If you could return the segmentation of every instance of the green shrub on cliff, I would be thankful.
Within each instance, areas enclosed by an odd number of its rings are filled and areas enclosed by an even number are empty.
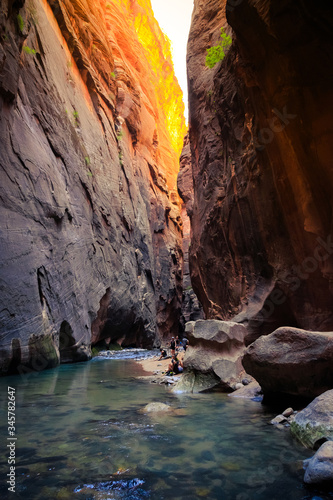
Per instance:
[[[79,114],[77,110],[74,110],[73,113],[74,123],[74,125],[77,129],[79,126]]]
[[[18,26],[21,34],[22,32],[23,34],[24,28],[24,22],[22,17],[19,13],[17,16],[17,18]]]
[[[223,60],[226,54],[227,48],[228,50],[232,42],[232,38],[225,33],[224,28],[221,28],[221,40],[217,45],[207,49],[206,64],[209,68],[213,68],[218,62]]]
[[[35,55],[36,53],[36,51],[28,46],[23,46],[23,51],[28,54],[32,54]]]

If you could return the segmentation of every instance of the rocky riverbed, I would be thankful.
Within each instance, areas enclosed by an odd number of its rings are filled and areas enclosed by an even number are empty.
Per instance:
[[[332,449],[328,443],[333,442],[333,390],[324,390],[331,385],[332,373],[333,333],[322,334],[291,328],[280,328],[271,334],[257,340],[246,349],[244,343],[247,328],[236,323],[213,320],[199,320],[186,324],[186,334],[189,340],[189,345],[186,353],[181,350],[179,355],[184,363],[184,374],[171,377],[165,375],[169,363],[168,359],[158,361],[159,355],[143,356],[139,361],[148,374],[142,378],[152,383],[172,386],[172,393],[190,394],[216,390],[229,393],[230,397],[250,399],[267,404],[280,408],[280,413],[269,422],[273,424],[272,432],[286,431],[304,446],[318,452],[315,457],[304,465],[307,469],[303,480],[309,484],[322,483],[326,485],[333,481],[333,458],[330,454]],[[285,401],[292,402],[292,407],[282,407]],[[251,376],[258,374],[259,383]],[[322,368],[316,369],[320,359]],[[314,400],[313,396],[320,393]],[[243,365],[249,372],[244,371]],[[285,365],[290,368],[284,370]]]

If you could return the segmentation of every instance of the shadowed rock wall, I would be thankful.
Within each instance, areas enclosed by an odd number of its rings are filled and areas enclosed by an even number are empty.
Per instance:
[[[185,133],[182,94],[173,73],[169,44],[152,18],[150,1],[119,2],[115,1],[24,0],[3,2],[0,14],[0,201],[1,227],[0,300],[1,372],[47,368],[63,361],[89,359],[90,345],[104,338],[127,345],[147,346],[158,345],[162,337],[177,333],[181,302],[182,261],[180,208],[176,187],[180,143]],[[146,34],[147,45],[142,42],[142,32]],[[167,86],[163,94],[163,80]]]
[[[190,255],[192,284],[207,317],[242,322],[248,326],[248,343],[282,325],[314,330],[329,330],[333,328],[332,304],[333,300],[332,173],[333,141],[332,115],[333,103],[332,9],[324,2],[315,2],[259,0],[195,1],[187,54],[190,107],[190,137],[194,199],[190,201],[192,236]],[[232,36],[233,43],[224,60],[211,69],[205,66],[206,49],[219,42],[221,26]]]
[[[179,193],[183,201],[181,214],[183,226],[183,291],[182,312],[180,321],[183,332],[185,331],[185,324],[190,321],[195,321],[204,318],[203,309],[192,287],[191,278],[189,254],[191,239],[191,232],[190,217],[192,212],[193,200],[193,184],[191,164],[191,154],[188,134],[184,140],[184,144],[180,160],[180,169],[177,182]]]

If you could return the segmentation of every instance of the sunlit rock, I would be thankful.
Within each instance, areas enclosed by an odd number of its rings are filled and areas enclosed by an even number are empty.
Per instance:
[[[103,340],[128,346],[152,346],[171,334],[177,334],[182,298],[182,263],[180,206],[176,183],[182,141],[186,131],[183,110],[182,93],[174,75],[169,44],[153,17],[150,1],[55,1],[35,3],[34,8],[27,2],[5,2],[0,13],[0,21],[4,35],[0,41],[1,72],[0,79],[0,132],[1,158],[0,213],[2,222],[0,284],[1,371],[13,373],[34,365],[37,370],[63,362],[90,359],[90,345]],[[45,352],[44,339],[52,338],[49,351]],[[29,351],[29,339],[35,335],[34,349]],[[18,14],[22,20],[21,30],[18,26]]]

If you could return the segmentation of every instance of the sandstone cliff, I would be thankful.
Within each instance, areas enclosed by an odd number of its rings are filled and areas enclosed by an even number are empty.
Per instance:
[[[181,214],[183,229],[183,288],[182,313],[180,319],[180,325],[183,332],[185,332],[185,326],[187,322],[203,319],[204,315],[202,307],[193,289],[191,281],[190,264],[189,254],[191,241],[191,231],[190,218],[193,202],[193,184],[191,164],[191,156],[189,138],[187,134],[184,140],[183,150],[180,159],[180,169],[178,177],[178,187],[179,193],[183,201]]]
[[[105,338],[127,345],[151,346],[159,343],[161,337],[177,332],[181,301],[182,258],[180,209],[176,186],[180,147],[185,131],[182,95],[173,72],[169,45],[153,18],[149,0],[124,1],[82,0],[7,0],[2,3],[0,15],[1,38],[0,45],[0,194],[1,232],[0,295],[1,371],[11,372],[50,367],[61,361],[89,359],[91,344]]]
[[[332,168],[333,146],[332,111],[333,107],[332,10],[326,3],[294,1],[252,0],[208,0],[204,2],[196,0],[188,46],[188,73],[190,104],[190,137],[194,193],[193,200],[188,201],[192,228],[190,260],[193,287],[203,305],[207,318],[231,319],[248,325],[248,343],[282,325],[314,330],[328,330],[333,328],[333,239],[332,235],[333,183]],[[211,69],[205,66],[206,49],[218,43],[222,26],[232,38],[233,43],[224,60]]]

